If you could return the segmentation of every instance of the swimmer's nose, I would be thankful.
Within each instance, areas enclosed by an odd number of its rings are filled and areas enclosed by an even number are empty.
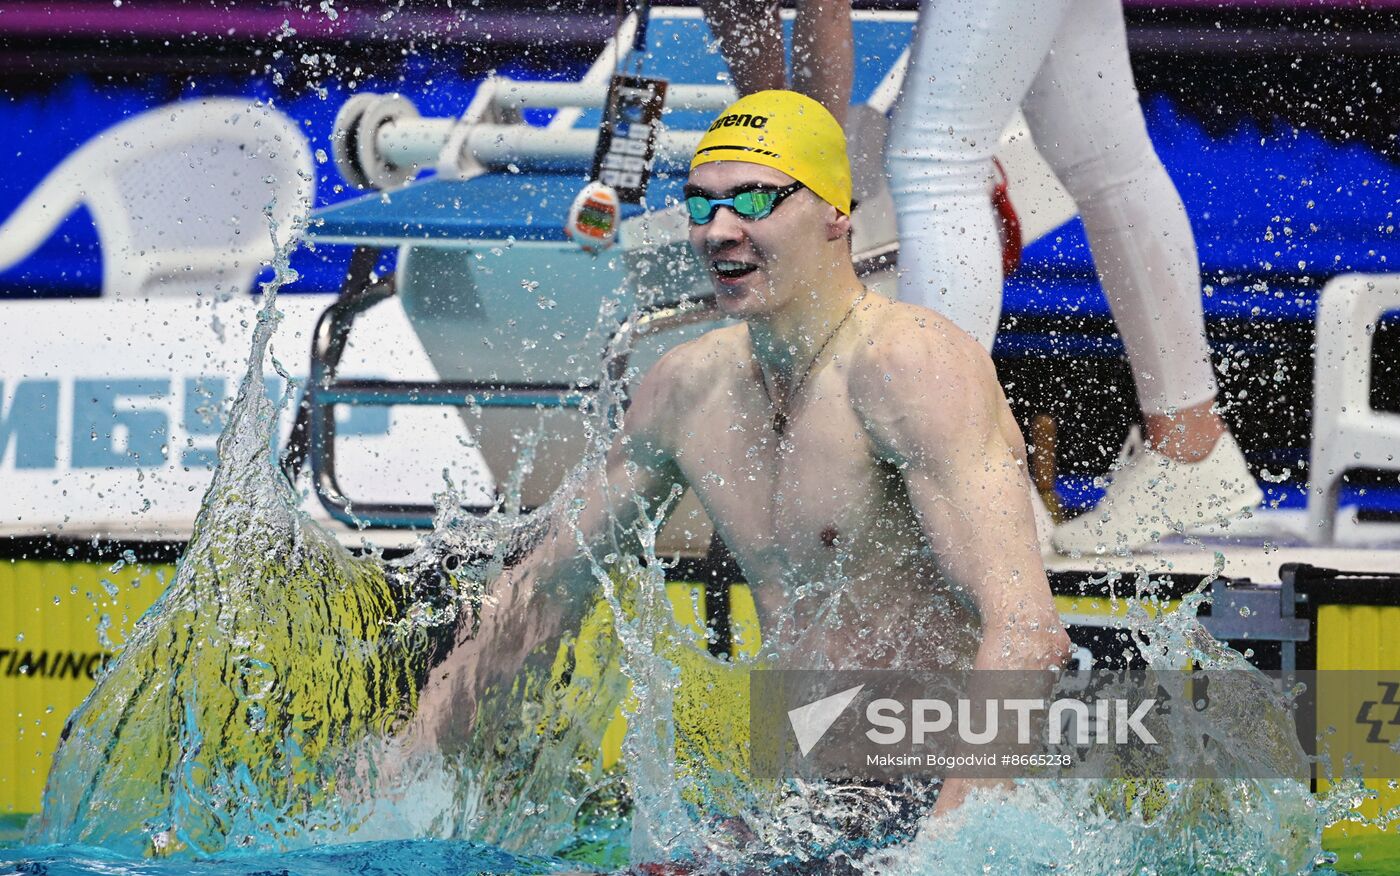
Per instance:
[[[732,210],[721,208],[716,210],[711,222],[704,226],[704,239],[707,254],[716,254],[731,248],[739,243],[744,238],[744,223]]]

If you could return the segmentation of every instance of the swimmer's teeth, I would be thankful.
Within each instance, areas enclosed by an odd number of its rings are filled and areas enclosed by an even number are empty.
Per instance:
[[[754,269],[756,266],[749,263],[723,260],[713,262],[714,271],[722,276],[729,278],[741,276]]]

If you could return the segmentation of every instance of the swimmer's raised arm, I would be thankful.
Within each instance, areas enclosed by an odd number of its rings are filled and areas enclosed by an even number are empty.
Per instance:
[[[854,48],[850,0],[798,0],[793,37],[792,88],[821,102],[844,127],[852,95]]]
[[[731,77],[740,96],[785,87],[785,57],[778,3],[773,0],[700,0],[703,13],[718,42],[720,50],[729,68]]]
[[[1038,546],[1020,435],[999,386],[990,358],[972,339],[943,318],[918,308],[902,307],[888,318],[866,355],[852,368],[852,399],[879,451],[900,468],[912,505],[950,583],[968,596],[980,616],[981,638],[974,669],[1034,669],[1060,666],[1068,655],[1069,643],[1051,596]]]
[[[792,89],[819,101],[843,124],[851,96],[853,73],[853,39],[849,0],[797,0],[793,34]],[[760,91],[785,88],[785,52],[777,2],[746,0],[702,0],[701,6],[741,96]]]

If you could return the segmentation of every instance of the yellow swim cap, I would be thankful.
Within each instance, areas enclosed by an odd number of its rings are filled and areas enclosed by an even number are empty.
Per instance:
[[[703,164],[722,160],[741,161],[763,165],[784,172],[845,214],[850,213],[852,186],[845,137],[840,125],[825,107],[810,97],[788,90],[767,90],[743,97],[723,111],[701,139],[691,163],[691,171]]]

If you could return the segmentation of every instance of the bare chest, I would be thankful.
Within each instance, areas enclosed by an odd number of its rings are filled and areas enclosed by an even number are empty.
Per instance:
[[[689,435],[678,458],[682,471],[746,573],[751,577],[808,577],[825,574],[833,562],[879,551],[917,549],[918,536],[899,471],[879,455],[849,399],[839,369],[829,369],[814,382],[802,403],[791,411],[782,436],[773,429],[773,408],[758,386],[740,384],[717,394],[707,410],[690,412]]]
[[[883,457],[849,395],[841,368],[834,366],[815,374],[808,393],[791,408],[784,435],[773,429],[774,408],[755,379],[717,382],[704,400],[683,414],[683,431],[675,446],[675,460],[736,559],[753,591],[766,650],[791,665],[815,667],[919,665],[948,666],[969,663],[976,639],[966,606],[944,585],[898,466]]]

